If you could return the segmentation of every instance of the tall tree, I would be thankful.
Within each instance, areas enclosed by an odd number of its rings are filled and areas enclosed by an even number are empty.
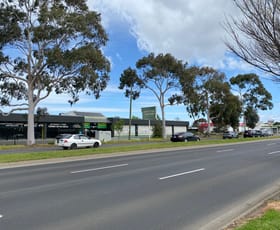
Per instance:
[[[171,90],[175,91],[175,90],[180,88],[179,80],[184,71],[186,65],[182,61],[178,60],[170,54],[160,54],[156,56],[152,53],[147,56],[142,58],[137,61],[136,66],[139,71],[138,75],[140,80],[145,88],[149,90],[154,94],[158,101],[160,106],[161,111],[162,129],[162,134],[163,138],[166,138],[165,121],[165,107],[170,104],[166,98],[166,97]]]
[[[82,91],[89,95],[94,95],[97,99],[100,95],[100,93],[105,87],[109,79],[110,63],[102,54],[101,47],[105,45],[107,41],[107,36],[101,24],[101,17],[97,12],[89,11],[85,0],[47,0],[43,1],[35,0],[2,0],[0,4],[0,91],[0,102],[2,106],[6,106],[10,109],[9,113],[19,110],[28,110],[28,132],[27,144],[31,145],[35,143],[34,131],[34,111],[39,102],[47,98],[52,92],[56,94],[67,93],[71,98],[69,101],[71,105],[79,100],[79,95]]]
[[[241,12],[243,16],[236,19],[232,17],[226,20],[225,24],[225,28],[233,40],[225,43],[230,50],[239,57],[248,63],[264,71],[274,75],[275,81],[280,81],[280,70],[279,66],[280,60],[280,1],[276,0],[234,0],[234,2]]]
[[[132,101],[137,99],[140,95],[140,91],[142,87],[142,82],[138,77],[136,70],[133,69],[129,67],[130,68],[125,69],[121,75],[119,89],[125,89],[125,96],[129,98],[130,102],[129,111],[129,133],[128,138],[130,141],[131,137],[131,129],[132,109]]]
[[[225,75],[212,68],[206,67],[198,68],[200,67],[190,67],[187,71],[183,78],[181,78],[181,83],[183,95],[183,99],[182,100],[186,106],[188,112],[193,118],[201,115],[207,118],[208,127],[207,131],[209,134],[210,123],[211,119],[210,112],[210,106],[214,104],[222,104],[224,97],[229,94],[229,85],[225,81]]]
[[[246,121],[245,121],[247,126],[252,129],[254,129],[256,125],[259,120],[259,117],[256,109],[250,106],[248,107],[247,107],[244,113],[244,118],[245,116]]]
[[[229,90],[222,99],[221,97],[221,101],[217,103],[212,103],[210,107],[210,116],[212,120],[216,127],[220,130],[226,127],[226,126],[230,126],[234,129],[237,129],[239,126],[239,121],[242,110],[241,101],[240,101],[238,96],[233,95]]]
[[[255,74],[243,74],[241,75],[237,75],[236,77],[232,77],[230,80],[233,90],[237,91],[239,94],[240,99],[242,104],[242,110],[244,117],[244,118],[245,123],[247,120],[245,111],[251,111],[253,110],[257,112],[258,109],[263,110],[273,109],[273,105],[271,101],[272,100],[272,96],[266,89],[260,80],[259,76]]]

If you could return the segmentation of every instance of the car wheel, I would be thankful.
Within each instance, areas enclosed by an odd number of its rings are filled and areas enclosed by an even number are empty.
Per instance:
[[[78,144],[75,143],[71,144],[70,149],[77,149],[77,145]]]
[[[98,148],[99,147],[99,143],[97,142],[95,142],[93,146],[93,148]]]
[[[63,150],[67,150],[69,148],[67,147],[63,147]]]
[[[196,141],[200,141],[199,137],[198,139],[197,137]]]

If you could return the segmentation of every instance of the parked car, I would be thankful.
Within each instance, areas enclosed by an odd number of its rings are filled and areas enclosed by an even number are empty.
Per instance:
[[[72,149],[81,148],[92,147],[96,148],[102,145],[101,141],[97,139],[91,138],[88,137],[82,134],[69,134],[67,135],[63,135],[62,138],[60,138],[57,145],[63,148],[64,149],[68,149],[68,148]]]
[[[237,132],[231,131],[225,131],[223,134],[223,139],[227,139],[238,138],[239,136]]]
[[[66,137],[72,134],[66,133],[62,133],[64,134],[60,134],[55,137],[55,145],[58,145],[59,144],[59,140],[62,139],[64,138],[62,137]]]
[[[190,132],[179,132],[181,133],[177,133],[171,136],[170,140],[173,142],[182,142],[186,141],[184,142],[191,141],[200,141],[200,137]]]
[[[243,134],[244,139],[245,138],[250,137],[254,137],[253,132],[253,130],[245,130]]]
[[[254,134],[253,132],[254,137],[263,137],[264,135],[262,131],[260,130],[255,130]]]
[[[244,131],[244,135],[243,133],[244,138],[249,137],[263,137],[264,135],[261,130],[248,130]]]

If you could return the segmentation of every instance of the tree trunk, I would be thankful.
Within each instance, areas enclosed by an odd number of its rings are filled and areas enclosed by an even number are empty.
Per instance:
[[[34,123],[34,114],[35,106],[33,100],[33,93],[29,93],[29,97],[28,102],[29,100],[28,115],[28,119],[27,136],[27,144],[28,146],[33,145],[35,144],[35,140]]]
[[[165,116],[164,105],[161,105],[162,120],[162,135],[163,139],[166,139],[166,131]]]

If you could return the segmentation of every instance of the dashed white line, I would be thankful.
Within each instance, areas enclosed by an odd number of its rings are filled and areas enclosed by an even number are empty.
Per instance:
[[[280,153],[280,151],[277,151],[268,153],[266,154],[271,155],[275,154]]]
[[[225,152],[235,151],[233,150],[235,149],[225,149],[223,150],[217,150],[218,153]]]
[[[121,167],[127,166],[129,164],[121,164],[117,165],[114,165],[102,167],[89,169],[75,171],[69,172],[72,174],[87,172],[94,171],[102,170],[107,169]]]
[[[277,144],[275,143],[271,143],[267,144],[268,146],[275,145]]]
[[[205,168],[199,168],[201,169],[197,169],[193,170],[180,173],[167,176],[158,178],[160,180],[168,179],[171,178],[180,176],[188,174],[194,173],[205,170]]]
[[[0,214],[0,218],[3,218],[3,215]]]

